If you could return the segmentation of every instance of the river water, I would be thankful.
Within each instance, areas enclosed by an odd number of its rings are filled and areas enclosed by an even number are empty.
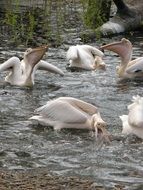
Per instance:
[[[127,137],[121,134],[122,128],[119,116],[128,113],[127,107],[131,102],[132,95],[143,95],[143,81],[119,81],[116,74],[115,69],[120,60],[116,54],[106,51],[104,59],[107,65],[107,69],[105,72],[101,71],[78,71],[72,72],[66,69],[68,63],[66,59],[66,51],[71,44],[83,43],[78,37],[73,39],[57,48],[49,48],[44,59],[62,69],[65,74],[63,77],[43,71],[38,71],[35,78],[35,86],[31,89],[12,86],[4,83],[4,77],[6,72],[0,73],[0,161],[1,168],[16,169],[23,169],[23,170],[41,167],[48,168],[53,174],[57,174],[63,176],[86,176],[92,179],[97,183],[109,189],[118,185],[126,189],[142,189],[143,181],[143,146],[142,141],[131,135]],[[32,116],[35,109],[43,105],[49,100],[63,96],[69,96],[81,99],[95,105],[99,108],[102,117],[108,124],[108,130],[113,136],[112,140],[110,144],[104,144],[99,147],[96,140],[88,131],[72,130],[65,129],[58,133],[51,128],[32,125],[28,119]],[[26,47],[19,47],[15,48],[0,45],[0,57],[1,63],[5,60],[14,55],[22,57]],[[137,33],[130,36],[124,36],[131,40],[133,44],[133,58],[141,56],[143,51],[141,44],[143,39],[141,34]],[[103,43],[108,43],[112,41],[120,40],[123,36],[110,38],[106,38],[87,44],[99,47]]]

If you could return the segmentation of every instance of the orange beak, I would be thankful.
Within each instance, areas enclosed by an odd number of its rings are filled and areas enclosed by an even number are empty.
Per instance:
[[[122,58],[123,58],[130,53],[131,49],[132,49],[132,45],[129,40],[128,40],[124,38],[122,39],[120,40],[122,41],[117,42],[109,43],[111,44],[104,45],[100,47],[103,51],[104,49],[112,51],[116,53]]]

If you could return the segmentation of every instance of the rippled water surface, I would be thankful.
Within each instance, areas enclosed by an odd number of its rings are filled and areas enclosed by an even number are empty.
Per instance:
[[[45,58],[49,62],[61,68],[65,73],[64,77],[42,71],[38,71],[35,78],[35,85],[32,89],[15,87],[5,84],[3,80],[6,73],[0,73],[0,157],[0,166],[4,168],[13,169],[25,169],[41,167],[46,167],[54,173],[65,176],[76,175],[87,176],[106,187],[113,187],[118,184],[128,189],[133,189],[140,188],[143,183],[143,146],[142,141],[133,136],[126,137],[121,134],[122,127],[119,116],[127,113],[127,105],[131,103],[132,96],[137,94],[142,96],[143,92],[143,81],[132,81],[120,82],[116,76],[115,69],[119,62],[119,58],[113,53],[106,51],[104,59],[107,65],[107,69],[105,72],[99,71],[96,72],[92,71],[73,72],[66,70],[67,61],[65,58],[66,52],[70,44],[64,44],[60,47],[56,48],[50,48]],[[108,124],[108,130],[113,135],[113,139],[110,145],[105,144],[101,147],[98,146],[96,140],[88,131],[72,130],[63,130],[58,134],[51,128],[32,125],[27,119],[33,115],[33,111],[44,104],[49,100],[60,96],[70,96],[81,99],[99,107],[102,117]],[[141,44],[143,39],[141,35],[137,34],[136,36],[127,37],[133,42],[133,58],[141,56],[143,51]],[[25,49],[11,49],[1,47],[0,55],[1,63],[9,57],[15,55],[22,56]],[[108,43],[114,40],[120,40],[122,36],[109,39],[103,39],[95,43],[89,44],[99,46],[104,42]]]

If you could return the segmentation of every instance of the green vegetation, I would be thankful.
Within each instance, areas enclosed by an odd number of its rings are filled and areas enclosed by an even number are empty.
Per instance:
[[[85,13],[84,14],[84,20],[87,26],[88,26],[93,29],[95,29],[102,25],[105,22],[109,19],[110,8],[111,4],[111,0],[87,0],[89,1],[85,0],[81,0],[82,3],[86,5],[87,9]]]
[[[43,5],[40,7],[35,4],[37,3],[30,3],[33,2],[29,0],[29,6],[25,9],[20,6],[20,0],[9,0],[5,9],[5,13],[3,17],[1,17],[0,22],[5,28],[4,33],[7,37],[9,43],[23,43],[27,45],[32,44],[36,45],[39,43],[47,43],[51,42],[55,44],[60,44],[63,40],[62,38],[63,32],[67,31],[68,32],[70,28],[78,28],[78,31],[80,31],[80,27],[88,27],[94,30],[99,26],[106,20],[109,15],[107,15],[105,9],[109,9],[111,0],[73,0],[68,3],[64,0],[43,0]],[[100,35],[97,31],[97,36],[101,36]],[[80,5],[80,10],[79,7],[79,3]]]
[[[5,13],[3,20],[4,21],[0,21],[5,27],[5,33],[7,33],[9,38],[9,42],[16,43],[23,43],[23,41],[26,45],[30,43],[32,43],[36,45],[36,43],[47,43],[50,41],[60,44],[62,40],[61,37],[61,28],[64,22],[64,19],[63,0],[58,0],[55,4],[55,1],[51,0],[45,0],[42,8],[40,8],[35,4],[31,6],[29,6],[27,10],[23,10],[20,6],[20,1],[18,0],[11,0],[6,8]]]

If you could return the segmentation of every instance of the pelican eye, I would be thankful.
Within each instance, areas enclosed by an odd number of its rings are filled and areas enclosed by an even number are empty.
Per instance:
[[[102,128],[106,128],[106,124],[102,123],[97,123],[97,127]]]
[[[101,123],[97,123],[97,127],[101,127],[102,126]]]
[[[28,48],[26,51],[26,53],[27,53],[31,52],[32,48]]]

